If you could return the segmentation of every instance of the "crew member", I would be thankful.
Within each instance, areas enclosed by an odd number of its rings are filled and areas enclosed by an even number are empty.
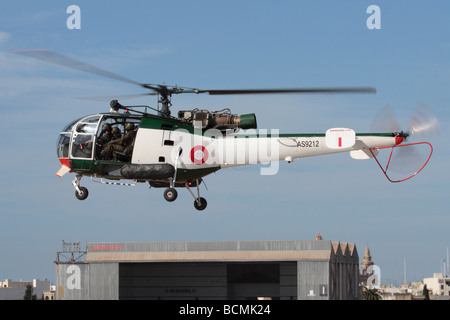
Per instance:
[[[137,133],[135,125],[132,123],[126,123],[125,128],[126,134],[122,137],[118,139],[112,140],[109,142],[101,153],[103,159],[110,160],[114,158],[117,153],[123,156],[129,157],[132,153],[133,145],[136,134]]]
[[[97,138],[96,145],[96,154],[98,158],[101,154],[101,152],[106,144],[113,139],[113,136],[111,130],[111,124],[107,123],[104,123],[102,127],[101,136]],[[85,142],[86,149],[87,148],[91,150],[92,150],[92,148],[93,140],[91,139]]]

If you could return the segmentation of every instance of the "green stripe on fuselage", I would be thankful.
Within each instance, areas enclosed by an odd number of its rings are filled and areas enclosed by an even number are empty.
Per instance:
[[[150,116],[142,119],[139,127],[146,129],[167,130],[171,130],[171,131],[175,130],[182,129],[189,131],[190,133],[194,133],[194,127],[188,123],[183,122],[177,119],[170,118],[166,118],[155,116]]]

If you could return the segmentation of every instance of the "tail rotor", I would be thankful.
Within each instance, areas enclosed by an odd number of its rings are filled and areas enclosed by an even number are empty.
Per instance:
[[[410,139],[421,137],[429,137],[439,135],[440,131],[439,121],[429,108],[423,105],[419,105],[409,120],[407,130],[404,132],[392,110],[389,106],[382,108],[373,121],[371,127],[372,132],[391,132],[398,137],[402,137],[405,143],[393,147],[379,148],[376,150],[385,149],[390,149],[390,153],[387,156],[387,165],[383,167],[377,159],[378,163],[388,179],[392,182],[399,182],[407,180],[419,173],[427,164],[433,151],[431,144],[427,142],[409,142]],[[408,178],[398,179],[393,179],[388,175],[388,171],[395,174],[408,175]]]

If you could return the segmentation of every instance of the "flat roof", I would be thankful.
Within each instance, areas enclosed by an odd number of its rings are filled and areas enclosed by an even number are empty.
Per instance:
[[[358,263],[358,257],[356,246],[350,243],[326,240],[262,240],[260,241],[205,241],[149,242],[99,242],[87,243],[86,262],[196,262],[251,261],[286,261],[309,260],[325,261],[346,260]]]

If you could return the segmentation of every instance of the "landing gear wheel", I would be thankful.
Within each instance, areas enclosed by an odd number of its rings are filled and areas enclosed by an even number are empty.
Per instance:
[[[206,199],[205,199],[201,197],[199,199],[194,201],[194,207],[198,210],[200,211],[205,209],[207,207],[207,203]],[[200,203],[200,204],[198,203],[199,201]]]
[[[171,202],[176,200],[178,194],[176,190],[177,189],[171,188],[167,188],[164,192],[164,197],[166,201]]]
[[[85,200],[88,196],[89,192],[88,194],[88,189],[84,187],[79,187],[80,192],[76,191],[75,190],[75,195],[77,198],[77,199],[81,200]]]

